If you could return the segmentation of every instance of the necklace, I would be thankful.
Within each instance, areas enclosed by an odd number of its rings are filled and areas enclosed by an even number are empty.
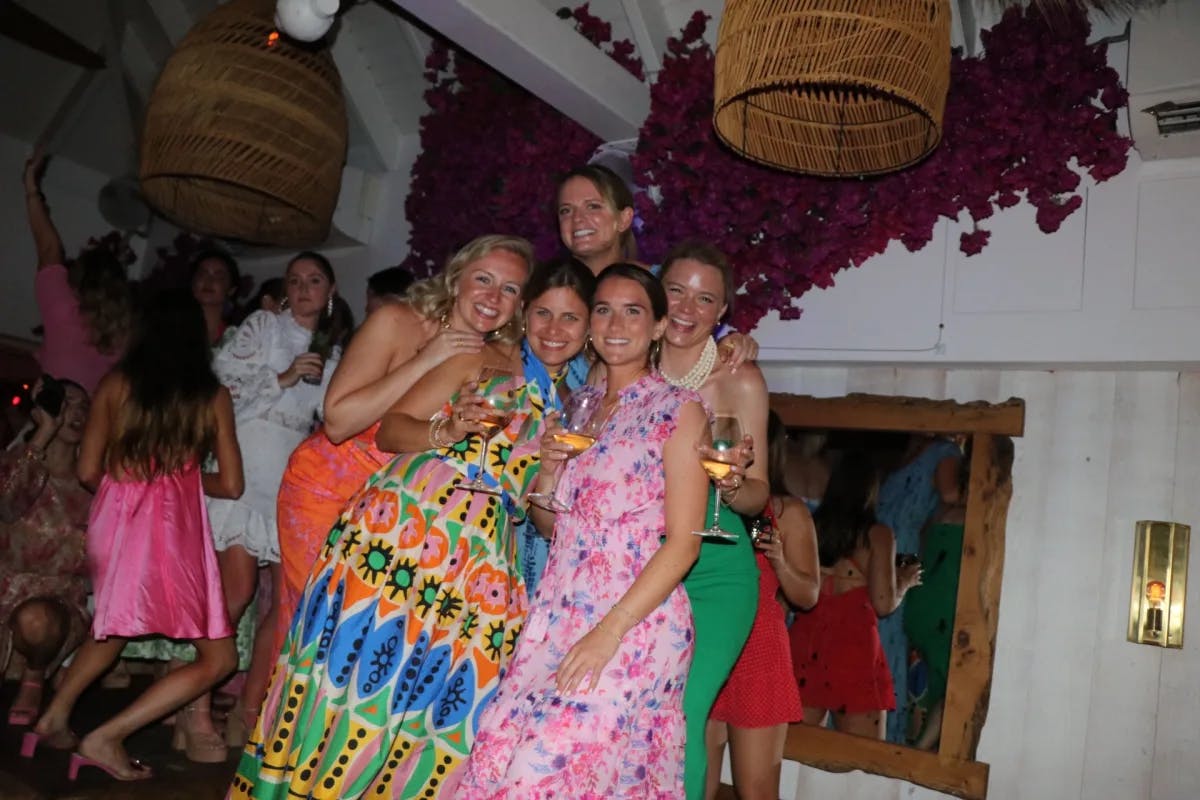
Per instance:
[[[659,372],[666,381],[674,386],[698,390],[704,383],[713,371],[717,358],[718,349],[714,339],[710,336],[707,340],[704,348],[698,360],[684,376],[677,378],[669,374],[660,366]]]

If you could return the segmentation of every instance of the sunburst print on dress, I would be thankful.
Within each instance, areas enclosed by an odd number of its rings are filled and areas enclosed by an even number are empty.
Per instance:
[[[359,558],[356,570],[363,582],[377,588],[381,585],[391,563],[395,552],[394,548],[381,539],[373,539]],[[349,550],[344,554],[349,556]]]

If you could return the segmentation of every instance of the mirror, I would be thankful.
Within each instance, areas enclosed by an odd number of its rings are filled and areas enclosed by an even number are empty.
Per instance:
[[[975,761],[975,753],[988,708],[1004,552],[1004,527],[1011,490],[1011,436],[1021,436],[1024,423],[1024,403],[1016,398],[1001,404],[969,403],[861,395],[825,399],[774,393],[770,404],[789,429],[828,432],[828,443],[843,447],[873,445],[880,457],[897,456],[902,464],[909,455],[910,434],[938,435],[955,440],[968,453],[966,502],[962,513],[962,543],[940,734],[931,750],[915,749],[894,741],[872,739],[810,725],[791,725],[785,750],[786,758],[830,771],[861,770],[888,777],[894,777],[971,800],[986,798],[988,765]],[[903,432],[901,437],[877,436],[886,432]]]

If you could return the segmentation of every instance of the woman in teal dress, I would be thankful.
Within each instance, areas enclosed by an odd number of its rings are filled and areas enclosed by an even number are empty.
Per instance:
[[[734,541],[706,537],[698,560],[683,583],[694,611],[695,653],[683,700],[687,730],[685,784],[687,800],[699,800],[704,797],[706,772],[709,767],[705,740],[709,713],[748,637],[757,608],[759,575],[754,550],[741,515],[753,516],[761,513],[769,497],[766,458],[753,459],[753,443],[767,441],[768,393],[761,371],[752,363],[743,364],[734,371],[721,367],[713,334],[733,297],[732,272],[723,253],[700,242],[686,242],[674,248],[664,260],[661,277],[669,302],[668,322],[658,368],[667,382],[697,390],[713,415],[736,415],[747,438],[742,443],[744,460],[719,484],[721,500],[719,523],[724,530],[736,533]],[[712,519],[712,499],[706,517]]]

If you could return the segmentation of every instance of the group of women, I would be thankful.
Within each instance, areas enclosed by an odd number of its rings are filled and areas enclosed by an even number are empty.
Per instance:
[[[312,354],[314,334],[329,326],[336,287],[331,266],[316,253],[300,254],[288,265],[284,312],[258,312],[231,333],[206,317],[216,374],[227,389],[203,399],[232,409],[246,487],[232,487],[226,452],[208,506],[226,621],[243,616],[261,564],[272,564],[275,591],[257,640],[237,720],[250,730],[230,797],[702,797],[715,791],[716,771],[708,765],[728,740],[744,797],[774,796],[786,723],[801,719],[794,681],[784,703],[765,703],[734,662],[786,663],[787,641],[777,590],[802,607],[816,601],[817,545],[806,509],[783,498],[755,443],[782,447],[781,425],[768,437],[767,391],[748,336],[715,337],[734,293],[729,265],[713,247],[684,242],[655,271],[633,260],[633,200],[621,179],[600,167],[585,167],[568,174],[558,189],[558,224],[568,255],[534,268],[530,244],[512,236],[481,236],[455,253],[441,273],[410,286],[405,301],[376,308],[342,351]],[[145,778],[149,770],[125,756],[119,738],[185,693],[193,696],[229,667],[230,653],[197,643],[201,658],[89,741],[83,757],[123,779]],[[102,641],[73,670],[34,732],[46,742],[70,741],[65,722],[74,698],[116,651]],[[560,411],[571,392],[592,393],[601,416],[593,444],[578,454],[562,443]],[[709,418],[736,415],[745,434],[713,492],[700,457],[710,451]],[[103,413],[111,415],[136,384],[128,373],[107,390]],[[752,543],[743,518],[767,514],[776,534]],[[534,490],[570,500],[556,513],[525,502]],[[732,540],[697,536],[714,514]],[[112,455],[89,461],[95,483]],[[232,633],[227,622],[207,631],[222,641]],[[161,476],[160,465],[142,462],[143,477]],[[118,628],[104,634],[115,643],[132,632]],[[787,688],[787,668],[767,682]],[[228,433],[218,424],[206,440]],[[192,701],[186,713],[206,716]]]

